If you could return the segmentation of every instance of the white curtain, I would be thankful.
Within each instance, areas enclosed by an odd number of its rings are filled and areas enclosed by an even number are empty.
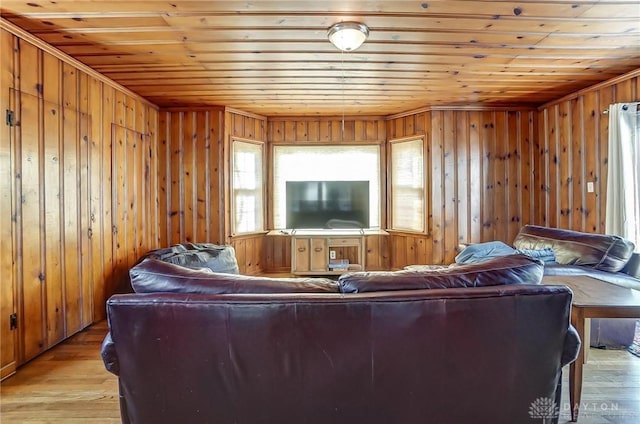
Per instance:
[[[640,114],[638,110],[638,102],[634,103],[612,104],[609,108],[608,168],[606,208],[606,233],[620,236],[634,242],[636,246],[636,251],[640,251]]]

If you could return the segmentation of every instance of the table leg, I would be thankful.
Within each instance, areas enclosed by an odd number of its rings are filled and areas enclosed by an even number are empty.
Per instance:
[[[590,348],[589,350],[591,335],[591,318],[586,318],[584,322],[585,322],[584,333],[584,338],[582,341],[585,346],[585,349],[583,349],[584,353],[584,364],[588,363]]]
[[[583,309],[578,307],[573,306],[571,316],[572,325],[576,328],[578,335],[580,336],[581,342],[580,350],[577,359],[570,365],[569,386],[571,413],[571,421],[576,422],[578,418],[579,406],[581,401],[582,379],[584,360],[585,359],[584,352],[589,342],[585,340],[585,319]]]

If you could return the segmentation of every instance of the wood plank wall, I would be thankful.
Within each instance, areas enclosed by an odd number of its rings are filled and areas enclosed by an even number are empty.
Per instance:
[[[605,225],[608,143],[608,115],[602,112],[614,103],[640,101],[640,69],[621,78],[584,90],[553,103],[545,105],[539,109],[539,125],[536,146],[536,201],[537,205],[535,221],[541,225],[594,233],[605,233]],[[587,182],[594,182],[594,192],[587,192]]]
[[[384,154],[384,148],[386,137],[386,126],[383,118],[378,116],[344,117],[344,127],[342,117],[286,117],[268,118],[267,139],[271,145],[276,144],[296,144],[300,145],[317,144],[373,144],[380,145],[382,149],[382,175],[385,175]],[[265,237],[264,259],[264,270],[284,272],[291,270],[291,238],[285,235],[277,235]],[[380,235],[368,235],[366,239],[366,265],[368,270],[381,270],[389,268],[389,254],[387,241],[388,237]],[[381,210],[381,222],[385,221],[385,210]],[[385,204],[385,194],[382,193],[381,204]],[[384,179],[381,184],[384,188]]]
[[[229,181],[230,145],[232,138],[266,142],[266,118],[223,107],[211,107],[185,110],[179,109],[167,109],[160,112],[158,205],[160,221],[160,232],[159,245],[164,246],[186,242],[206,242],[218,244],[229,244],[234,246],[241,274],[256,274],[262,271],[261,259],[264,234],[231,237],[231,229]]]
[[[413,136],[425,136],[425,153],[429,167],[427,174],[429,181],[428,233],[424,235],[393,232],[390,241],[391,267],[395,269],[411,264],[448,264],[453,262],[459,244],[498,240],[510,243],[523,223],[531,222],[534,210],[533,181],[536,113],[532,110],[432,110],[390,118],[387,122],[387,140]]]
[[[2,298],[2,358],[3,376],[22,363],[90,324],[105,317],[105,302],[119,284],[121,276],[141,252],[157,244],[157,207],[150,201],[157,174],[155,169],[157,113],[153,106],[120,90],[54,54],[2,28],[0,35],[2,50],[2,110],[14,110],[15,126],[3,125],[0,140],[0,167],[3,173],[0,222]],[[18,332],[6,333],[10,311],[18,313]],[[4,341],[15,339],[17,346]]]
[[[223,227],[223,210],[222,147],[224,127],[224,109],[217,107],[204,110],[189,111],[177,110],[162,110],[159,114],[159,124],[158,187],[157,198],[159,214],[159,245],[164,247],[183,242],[209,242],[219,244],[224,242]]]

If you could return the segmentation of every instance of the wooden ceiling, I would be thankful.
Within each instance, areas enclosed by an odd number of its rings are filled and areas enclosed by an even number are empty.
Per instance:
[[[387,115],[428,106],[471,105],[511,105],[536,106],[640,67],[640,4],[639,0],[565,1],[478,1],[456,0],[392,1],[223,1],[39,0],[21,1],[1,0],[2,17],[160,106],[224,105],[264,115]],[[327,40],[327,29],[336,22],[355,20],[369,25],[371,36],[359,50],[341,53]]]

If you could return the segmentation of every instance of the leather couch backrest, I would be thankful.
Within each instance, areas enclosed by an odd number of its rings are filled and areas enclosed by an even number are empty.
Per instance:
[[[508,255],[468,264],[460,264],[432,270],[420,271],[411,270],[389,271],[354,272],[341,275],[338,280],[342,293],[357,293],[394,290],[404,290],[473,287],[519,284],[540,284],[544,271],[544,266],[541,261],[524,255]]]
[[[219,273],[215,273],[207,269],[192,269],[155,259],[148,258],[133,266],[129,271],[131,285],[136,293],[149,293],[162,292],[212,294],[245,293],[254,293],[339,292],[338,283],[326,278],[281,278]]]
[[[634,252],[629,260],[625,266],[621,271],[625,273],[635,277],[635,278],[640,279],[640,253]]]
[[[623,269],[631,257],[635,247],[633,243],[618,236],[586,233],[576,231],[530,225],[524,225],[512,244],[518,249],[541,249],[549,247],[554,251],[557,262],[561,264],[588,266],[604,271],[617,272]]]
[[[530,405],[539,398],[554,399],[561,372],[561,357],[568,330],[571,294],[565,286],[522,285],[463,289],[446,289],[343,295],[339,294],[202,295],[169,293],[118,295],[108,301],[107,308],[112,340],[111,362],[118,367],[123,423],[324,423],[341,424],[438,423],[485,422],[530,422]]]

